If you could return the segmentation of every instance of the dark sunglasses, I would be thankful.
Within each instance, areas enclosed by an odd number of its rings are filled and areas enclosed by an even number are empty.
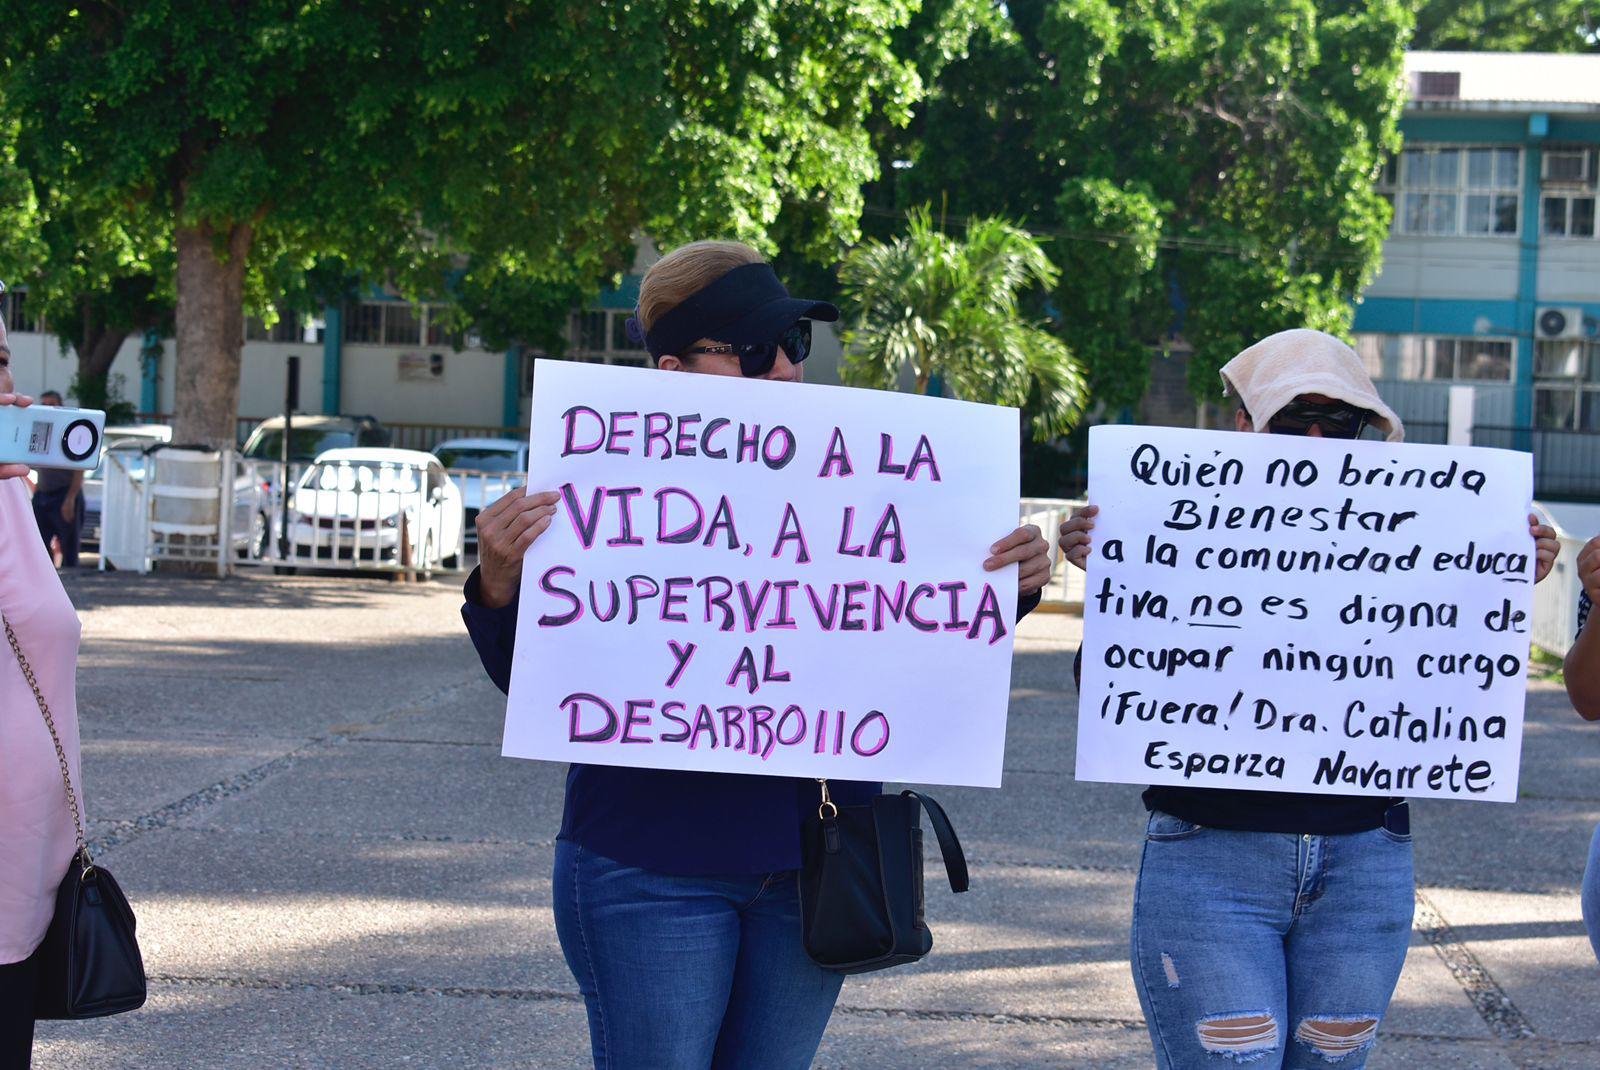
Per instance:
[[[697,347],[686,350],[681,356],[709,355],[735,355],[739,357],[742,375],[756,378],[769,372],[776,362],[778,350],[782,349],[792,363],[799,364],[808,357],[811,346],[811,321],[801,320],[786,330],[778,339],[769,342],[730,344]]]
[[[1301,436],[1306,436],[1314,425],[1320,429],[1325,438],[1358,439],[1371,413],[1342,402],[1323,403],[1297,400],[1292,400],[1270,419],[1268,429],[1270,433]]]

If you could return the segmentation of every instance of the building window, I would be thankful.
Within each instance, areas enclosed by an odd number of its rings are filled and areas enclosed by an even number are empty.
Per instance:
[[[1546,194],[1543,199],[1543,232],[1545,236],[1558,237],[1591,238],[1595,236],[1595,211],[1596,199],[1594,194],[1583,196],[1554,196]]]
[[[419,309],[413,306],[396,304],[383,309],[383,344],[394,346],[414,346],[422,344],[422,319]]]
[[[1389,334],[1358,334],[1356,338],[1356,348],[1372,378],[1405,381],[1467,383],[1509,382],[1512,377],[1514,343],[1508,339],[1469,337],[1444,337]]]
[[[450,331],[446,306],[437,304],[411,304],[398,301],[370,301],[347,307],[344,325],[344,340],[348,343],[396,346],[443,345],[455,346],[466,340]]]
[[[617,310],[585,310],[572,315],[569,325],[570,356],[574,359],[600,363],[629,365],[642,367],[650,364],[644,345],[632,342],[627,335],[626,323],[631,313]]]
[[[1595,234],[1597,179],[1596,150],[1591,147],[1569,147],[1548,148],[1542,158],[1542,189],[1541,226],[1543,235],[1555,238],[1594,238]]]
[[[1397,164],[1386,166],[1379,189],[1395,208],[1393,233],[1413,235],[1476,235],[1515,236],[1519,231],[1522,161],[1520,148],[1476,147],[1433,147],[1404,149]]]
[[[24,289],[11,289],[0,295],[0,314],[9,333],[25,333],[30,332],[43,333],[45,329],[42,318],[33,314],[28,305],[28,291]]]
[[[245,323],[245,340],[253,342],[299,343],[305,342],[305,327],[298,315],[291,313],[280,313],[276,323],[269,329],[259,317],[247,317]]]
[[[424,314],[425,330],[425,344],[429,346],[440,346],[449,345],[457,348],[461,347],[462,340],[460,336],[450,331],[446,305],[427,305],[422,308]]]
[[[1580,339],[1540,341],[1536,343],[1534,368],[1535,386],[1535,422],[1537,427],[1556,430],[1600,431],[1600,342]]]
[[[348,307],[344,320],[345,328],[343,341],[356,344],[381,344],[383,337],[383,314],[385,305],[381,303],[367,302]]]

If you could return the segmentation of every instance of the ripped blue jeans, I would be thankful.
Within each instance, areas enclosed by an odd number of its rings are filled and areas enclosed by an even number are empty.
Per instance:
[[[1359,1070],[1364,1067],[1402,969],[1409,944],[1414,901],[1413,859],[1408,825],[1402,804],[1391,811],[1390,827],[1349,835],[1301,836],[1205,828],[1158,811],[1150,815],[1133,912],[1131,965],[1160,1070],[1219,1070],[1237,1063],[1259,1070]]]

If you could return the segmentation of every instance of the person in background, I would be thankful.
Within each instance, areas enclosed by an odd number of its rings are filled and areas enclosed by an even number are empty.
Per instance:
[[[79,561],[79,549],[84,519],[83,470],[42,469],[39,473],[33,500],[33,511],[40,535],[48,548],[53,539],[59,548],[59,568],[77,568]],[[51,390],[41,393],[39,400],[41,405],[59,407],[63,405],[63,399],[59,392]]]
[[[802,818],[819,807],[819,785],[809,779],[573,764],[568,771],[563,818],[555,852],[552,896],[558,939],[586,1004],[596,1070],[799,1070],[811,1066],[842,984],[842,975],[813,963],[803,947],[797,878]],[[667,371],[758,379],[776,385],[800,381],[809,338],[795,330],[804,318],[836,319],[833,305],[791,298],[756,250],[734,242],[696,242],[673,251],[653,266],[642,281],[638,319],[655,364]],[[482,563],[466,582],[463,615],[485,669],[503,691],[510,678],[523,556],[554,518],[558,494],[518,490],[486,509],[477,519]],[[1050,572],[1049,545],[1036,527],[1024,525],[991,546],[985,570],[1018,569],[1018,616],[1036,607]],[[880,784],[829,782],[838,805],[860,805],[882,791]],[[915,671],[913,666],[885,666],[886,673]]]
[[[1581,591],[1577,613],[1577,634],[1565,657],[1564,676],[1567,692],[1574,708],[1587,721],[1600,721],[1600,626],[1587,627],[1594,602],[1600,599],[1600,535],[1589,541],[1578,554],[1577,568]],[[1583,881],[1582,902],[1583,917],[1596,956],[1600,959],[1600,827],[1596,828]]]
[[[1402,970],[1410,940],[1415,894],[1409,809],[1403,799],[1160,786],[1149,787],[1142,798],[1150,813],[1133,909],[1131,948],[1133,973],[1159,1070],[1204,1070],[1238,1063],[1262,1070],[1317,1068],[1363,1069]],[[1404,438],[1400,420],[1379,396],[1356,353],[1330,334],[1292,329],[1269,337],[1244,350],[1220,370],[1226,394],[1239,396],[1235,430],[1354,440],[1369,425],[1396,443]],[[1097,506],[1078,508],[1060,528],[1060,547],[1069,562],[1083,569],[1088,559]],[[1536,582],[1547,575],[1560,548],[1553,529],[1528,516],[1530,538],[1535,541]]]
[[[53,917],[56,893],[77,846],[56,751],[33,694],[8,641],[0,640],[0,1070],[24,1070],[30,1064],[39,973],[37,950]],[[35,534],[24,485],[28,465],[0,465],[0,612],[10,625],[52,711],[74,782],[79,778],[79,738],[75,699],[75,676],[80,630],[78,619],[46,552]],[[27,406],[31,399],[15,394],[4,325],[0,322],[0,406]]]

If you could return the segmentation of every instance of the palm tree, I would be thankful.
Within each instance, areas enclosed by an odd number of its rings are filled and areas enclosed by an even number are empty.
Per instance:
[[[996,218],[973,220],[963,241],[935,229],[927,208],[911,211],[906,234],[890,242],[871,242],[853,249],[840,268],[847,320],[843,377],[847,384],[894,390],[909,369],[918,393],[926,393],[934,375],[955,398],[1029,408],[1036,439],[1044,440],[1067,433],[1081,417],[1088,395],[1085,373],[1062,340],[1022,315],[1018,296],[1032,286],[1052,288],[1060,274],[1036,240],[1022,229]]]

